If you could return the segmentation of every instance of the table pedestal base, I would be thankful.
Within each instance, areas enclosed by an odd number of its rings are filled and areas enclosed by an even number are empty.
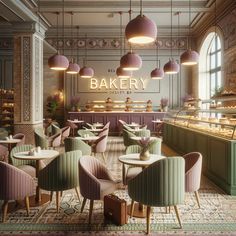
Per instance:
[[[146,218],[146,207],[138,203],[135,203],[134,206],[133,214],[132,217],[142,218]],[[131,212],[130,213],[131,209],[131,205],[129,205],[128,204],[127,209],[129,216]]]
[[[29,199],[30,203],[30,207],[35,207],[43,205],[49,202],[50,200],[50,195],[48,194],[41,194],[41,201],[36,201],[36,197],[35,195],[30,197]]]

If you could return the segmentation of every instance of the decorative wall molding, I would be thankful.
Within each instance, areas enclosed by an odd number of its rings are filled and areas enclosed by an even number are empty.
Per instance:
[[[0,38],[0,50],[13,50],[13,39],[11,38]]]
[[[30,102],[31,94],[31,70],[31,38],[28,36],[24,36],[23,39],[23,51],[22,49],[23,56],[23,60],[22,65],[23,69],[22,74],[23,72],[23,98],[22,102],[23,106],[23,121],[30,121],[31,117],[31,109],[30,111],[31,105],[31,100]]]
[[[34,73],[35,73],[35,95],[34,93],[35,99],[35,111],[34,109],[35,115],[35,121],[39,121],[40,119],[40,101],[41,97],[37,91],[36,93],[36,90],[39,90],[41,94],[41,82],[40,73],[41,75],[40,68],[40,58],[41,54],[40,45],[40,39],[37,37],[35,37],[35,69]]]
[[[71,49],[71,47],[74,49],[85,49],[87,44],[87,48],[96,50],[103,49],[119,49],[120,51],[121,46],[121,42],[120,38],[72,38],[74,39],[68,38],[59,38],[58,41],[58,49]],[[171,48],[171,44],[173,49],[179,49],[183,50],[187,49],[187,41],[188,41],[187,37],[183,37],[175,38],[171,41],[169,37],[160,37],[162,38],[158,38],[158,43],[159,49],[165,49],[169,50]],[[133,46],[134,49],[151,49],[151,50],[156,48],[156,43],[151,44],[139,46]],[[50,37],[46,38],[46,40],[50,45],[56,48],[57,48],[57,38],[55,37]],[[128,46],[130,45],[126,44],[126,48],[130,47]]]

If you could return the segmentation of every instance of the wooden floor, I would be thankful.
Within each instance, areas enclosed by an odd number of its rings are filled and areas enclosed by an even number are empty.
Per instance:
[[[162,143],[162,151],[163,155],[168,157],[171,156],[179,156],[179,154],[177,153],[166,145],[167,144]]]

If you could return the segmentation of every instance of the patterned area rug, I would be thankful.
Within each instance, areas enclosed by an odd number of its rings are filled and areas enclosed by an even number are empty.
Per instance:
[[[81,202],[78,199],[74,191],[70,190],[63,193],[61,204],[60,213],[56,214],[55,197],[51,203],[38,207],[31,207],[30,212],[30,216],[26,217],[26,212],[24,208],[19,206],[9,213],[7,219],[7,223],[0,223],[0,235],[68,235],[72,236],[83,235],[140,235],[145,235],[146,223],[145,219],[135,218],[129,218],[128,224],[120,227],[108,222],[104,221],[103,212],[103,203],[100,201],[95,202],[92,221],[92,225],[88,225],[88,217],[89,205],[88,202],[83,213],[80,213]],[[165,208],[154,208],[151,219],[151,235],[218,235],[236,235],[236,197],[230,196],[225,194],[216,186],[203,176],[201,184],[200,195],[201,209],[198,208],[193,194],[186,194],[185,203],[179,207],[179,209],[183,225],[183,229],[179,229],[177,220],[173,208],[170,213],[166,213]],[[110,137],[108,144],[108,150],[106,154],[108,167],[113,173],[116,179],[121,179],[121,165],[117,158],[124,153],[124,148],[121,137]],[[120,197],[125,199],[129,205],[130,199],[125,188],[120,185],[120,189],[115,193]],[[163,148],[163,154],[167,156],[175,154],[164,145]],[[102,161],[102,156],[96,156]]]

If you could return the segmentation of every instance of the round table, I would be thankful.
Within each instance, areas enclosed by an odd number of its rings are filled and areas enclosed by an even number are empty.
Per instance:
[[[133,128],[138,127],[142,126],[141,125],[137,123],[133,123],[129,124],[125,124],[128,126],[132,128],[133,126]]]
[[[135,136],[136,137],[131,137],[131,139],[136,141],[140,141],[144,139],[145,139],[145,137]],[[157,137],[149,137],[150,139],[148,140],[152,141],[157,139]]]
[[[128,154],[120,156],[118,159],[122,164],[125,164],[137,167],[142,167],[143,169],[147,167],[151,164],[155,162],[164,158],[165,158],[165,156],[150,154],[150,159],[146,161],[140,160],[139,155],[139,153],[131,153],[133,154]],[[142,218],[146,218],[146,212],[143,205],[140,203],[135,203],[134,207],[133,216],[135,217]],[[130,214],[131,207],[129,204],[128,209],[128,214]]]
[[[12,145],[15,144],[19,143],[20,141],[21,143],[21,139],[15,139],[11,138],[13,139],[0,140],[0,144],[7,144],[8,146],[9,153],[10,153],[12,149]]]
[[[102,127],[105,126],[101,123],[94,123],[93,122],[92,127],[96,128],[98,127]]]
[[[86,137],[76,137],[76,139],[79,139],[84,141],[88,143],[90,143],[91,141],[91,143],[95,141],[101,137],[98,136],[90,136]]]
[[[35,160],[36,162],[36,176],[38,179],[38,175],[41,167],[41,161],[46,159],[50,159],[55,157],[59,155],[59,152],[55,150],[41,150],[41,151],[37,153],[37,151],[34,155],[30,155],[29,152],[30,151],[16,153],[12,156],[15,158],[21,160]],[[41,195],[39,186],[37,186],[36,189],[36,195],[34,198],[30,198],[31,202],[31,205],[36,206],[42,205],[43,204],[49,201],[50,197],[49,195],[45,194],[42,197]]]
[[[78,120],[76,119],[72,120],[68,119],[67,121],[69,121],[69,122],[77,124],[84,123],[84,121],[82,120]]]
[[[104,129],[86,129],[87,131],[96,132],[100,132]]]

